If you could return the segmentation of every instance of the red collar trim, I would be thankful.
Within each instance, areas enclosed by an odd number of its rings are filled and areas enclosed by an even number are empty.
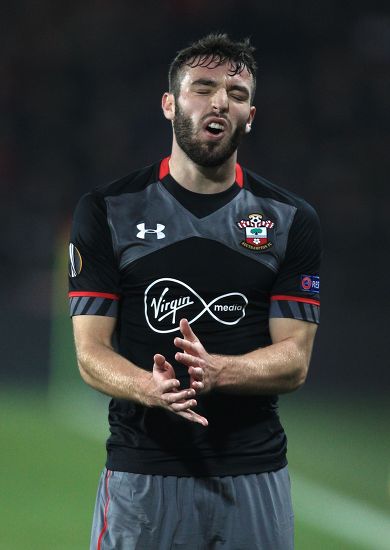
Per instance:
[[[164,178],[169,174],[169,164],[170,156],[168,156],[161,161],[159,171],[159,179],[160,181]],[[237,163],[236,164],[236,182],[241,188],[243,187],[244,179],[242,167]]]
[[[169,164],[170,156],[168,156],[161,161],[159,171],[159,179],[160,181],[164,178],[169,174]]]
[[[242,167],[237,163],[236,164],[236,181],[239,186],[240,187],[242,188],[244,183],[244,179]]]

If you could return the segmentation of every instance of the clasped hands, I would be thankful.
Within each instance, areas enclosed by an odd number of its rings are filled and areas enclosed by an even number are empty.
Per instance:
[[[175,372],[171,364],[160,354],[154,355],[153,378],[157,394],[159,405],[188,420],[206,426],[209,424],[206,418],[194,412],[193,408],[197,406],[196,395],[200,392],[208,391],[215,385],[215,357],[209,355],[191,328],[189,322],[183,318],[180,322],[180,330],[183,338],[178,337],[174,338],[174,345],[181,350],[175,354],[176,361],[186,366],[190,377],[190,384],[188,389],[180,390],[180,381],[175,378]]]

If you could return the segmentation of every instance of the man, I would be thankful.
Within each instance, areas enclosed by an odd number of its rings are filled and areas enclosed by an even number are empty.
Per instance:
[[[108,460],[100,482],[93,523],[91,549],[230,549],[293,549],[293,518],[286,458],[286,438],[277,413],[277,394],[297,390],[306,378],[319,312],[319,264],[321,253],[318,218],[308,203],[237,165],[237,146],[244,135],[250,132],[256,111],[253,102],[256,67],[250,42],[233,42],[225,35],[210,35],[181,51],[170,65],[169,90],[162,98],[162,111],[173,127],[172,156],[109,185],[83,196],[75,212],[70,247],[70,299],[78,363],[82,378],[94,388],[111,396],[109,418],[111,434],[107,443]]]

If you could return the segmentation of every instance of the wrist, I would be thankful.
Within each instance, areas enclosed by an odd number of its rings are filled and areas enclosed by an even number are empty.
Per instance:
[[[210,382],[211,389],[215,389],[217,390],[223,388],[226,382],[226,373],[228,360],[229,358],[223,355],[211,355],[212,360],[211,361],[212,366],[210,370],[211,374],[212,374]]]
[[[134,386],[136,401],[145,406],[150,407],[156,406],[155,381],[154,381],[152,373],[146,371],[142,371],[133,381]]]
[[[238,356],[216,355],[215,358],[216,374],[214,387],[218,390],[230,392],[231,391],[235,391],[235,388],[239,385],[242,378],[242,374],[237,364],[238,362]]]

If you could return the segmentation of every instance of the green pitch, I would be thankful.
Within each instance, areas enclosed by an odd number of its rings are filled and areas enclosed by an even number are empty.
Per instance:
[[[311,399],[302,392],[282,399],[281,413],[289,436],[289,456],[296,515],[296,550],[378,550],[390,548],[390,533],[388,476],[389,472],[388,435],[387,420],[390,414],[376,401],[342,406],[341,402]],[[101,404],[101,414],[88,416],[81,405],[80,419],[76,415],[76,400],[81,398],[75,394],[72,399],[68,388],[63,387],[69,398],[57,411],[45,396],[8,391],[1,394],[1,414],[0,435],[3,447],[0,472],[0,507],[2,519],[0,534],[0,550],[84,550],[88,548],[90,526],[98,477],[104,463],[105,403]]]

